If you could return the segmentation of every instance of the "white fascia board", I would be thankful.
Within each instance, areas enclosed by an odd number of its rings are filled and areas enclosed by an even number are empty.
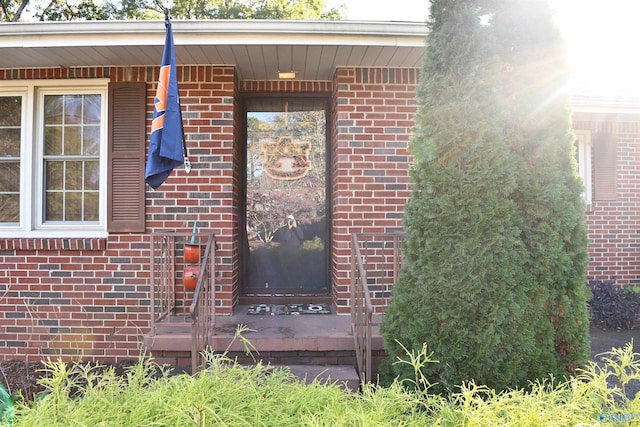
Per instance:
[[[425,46],[427,30],[424,23],[354,21],[302,20],[210,20],[206,21],[172,21],[175,45],[235,45],[239,44],[254,45],[276,44],[301,45],[325,44],[340,45],[369,45],[418,47]],[[165,29],[164,21],[154,20],[150,21],[95,21],[6,23],[0,26],[0,47],[63,47],[86,46],[163,46]]]
[[[589,113],[604,113],[627,114],[640,114],[640,97],[621,97],[607,96],[585,95],[576,95],[570,98],[570,104],[572,112]]]

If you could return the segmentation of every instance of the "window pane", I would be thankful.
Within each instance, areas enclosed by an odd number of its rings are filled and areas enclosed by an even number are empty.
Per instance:
[[[0,157],[20,157],[21,117],[22,107],[21,109],[22,98],[17,96],[8,96],[4,97],[0,97]]]
[[[79,155],[81,152],[81,126],[64,126],[64,155]]]
[[[65,215],[64,221],[82,221],[82,193],[78,192],[66,192]]]
[[[83,101],[84,97],[81,95],[70,96],[68,95],[64,97],[64,116],[63,120],[65,124],[81,124],[82,122]]]
[[[9,222],[14,223],[19,223],[20,205],[20,166],[19,162],[5,162],[0,164],[0,223],[5,223]]]
[[[19,208],[20,198],[19,194],[4,194],[0,193],[0,223],[19,223]]]
[[[97,191],[99,188],[99,162],[95,161],[90,162],[85,162],[84,165],[85,168],[84,173],[84,189]]]
[[[101,112],[101,95],[85,95],[84,116],[83,124],[100,124]]]
[[[46,191],[56,190],[60,191],[64,189],[63,179],[64,175],[64,163],[62,162],[47,161],[45,163]]]
[[[84,126],[83,137],[83,150],[82,154],[87,155],[98,155],[100,146],[100,126]]]
[[[63,124],[63,96],[55,95],[46,95],[44,98],[44,121],[45,125],[58,124]]]
[[[90,192],[85,194],[84,201],[84,221],[99,221],[99,201],[98,192]]]
[[[21,127],[22,98],[19,96],[6,96],[4,97],[0,97],[0,127]]]
[[[65,175],[65,190],[81,190],[82,188],[83,177],[82,176],[83,173],[82,168],[82,162],[74,161],[67,161],[65,167],[66,170]]]
[[[20,166],[19,162],[0,162],[0,192],[6,193],[7,192],[14,192],[19,193],[20,189]]]
[[[45,150],[44,148],[45,155],[58,155],[62,154],[62,127],[58,126],[49,126],[45,128],[44,134],[45,144]]]
[[[20,127],[16,128],[4,127],[0,126],[0,157],[20,157],[20,141],[21,131]]]
[[[63,217],[63,193],[59,192],[51,192],[47,191],[45,197],[46,198],[45,205],[45,221],[62,221]]]

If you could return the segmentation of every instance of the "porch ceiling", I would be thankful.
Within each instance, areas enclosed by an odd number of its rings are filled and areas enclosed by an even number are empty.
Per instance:
[[[239,80],[276,80],[278,71],[296,71],[298,80],[330,80],[336,67],[418,67],[422,65],[427,30],[424,23],[402,22],[320,21],[236,20],[212,20],[208,21],[173,21],[173,29],[177,63],[185,65],[205,64],[237,66]],[[162,55],[165,27],[163,21],[92,21],[84,22],[9,23],[0,25],[0,68],[76,67],[81,66],[135,66],[158,65]]]

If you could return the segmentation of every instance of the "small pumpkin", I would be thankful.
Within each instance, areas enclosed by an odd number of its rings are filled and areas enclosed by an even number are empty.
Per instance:
[[[199,263],[203,251],[203,247],[198,244],[184,244],[184,256],[186,263],[192,264]]]
[[[193,266],[189,266],[185,268],[183,273],[182,280],[186,290],[190,291],[194,291],[196,288],[199,276],[199,267]]]

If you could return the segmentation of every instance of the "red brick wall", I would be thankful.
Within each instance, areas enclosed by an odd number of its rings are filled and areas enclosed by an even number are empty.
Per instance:
[[[416,109],[415,92],[418,79],[418,70],[412,69],[353,68],[336,70],[333,103],[335,110],[332,153],[332,202],[333,208],[332,231],[332,260],[335,303],[340,313],[349,313],[350,282],[351,234],[365,232],[388,232],[401,229],[404,207],[410,195],[410,181],[407,165],[412,161],[408,151],[408,144]]]
[[[340,314],[349,313],[351,234],[401,230],[404,207],[411,191],[407,165],[412,162],[408,147],[416,106],[414,94],[418,81],[418,69],[389,70],[378,68],[337,69],[333,81],[311,82],[238,82],[233,67],[178,66],[187,141],[194,169],[189,176],[180,168],[157,190],[146,190],[146,234],[111,234],[106,239],[0,239],[0,357],[39,358],[50,354],[107,360],[138,357],[142,337],[150,328],[149,259],[150,232],[162,230],[190,231],[194,221],[198,221],[198,231],[216,233],[219,247],[216,263],[219,269],[217,312],[230,314],[241,293],[241,262],[243,226],[244,133],[239,100],[243,94],[289,93],[320,94],[330,99],[329,129],[331,186],[329,195],[332,209],[331,275],[334,302]],[[575,128],[595,131],[605,128],[614,130],[617,144],[617,195],[615,200],[594,200],[587,214],[591,243],[591,260],[588,277],[616,281],[621,284],[639,284],[638,249],[640,245],[640,196],[640,117],[625,115],[575,115]],[[158,71],[157,67],[104,67],[55,69],[0,70],[0,80],[36,79],[107,78],[113,81],[141,81],[147,84],[147,135],[149,131]],[[389,293],[385,278],[380,278],[379,304],[384,304]],[[178,295],[182,306],[187,305],[188,295]]]
[[[612,133],[616,148],[616,164],[615,197],[610,200],[598,200],[595,194],[592,204],[587,210],[587,224],[589,232],[589,244],[590,260],[586,278],[613,281],[620,285],[640,285],[640,115],[616,113],[574,113],[574,129],[590,131],[592,138],[599,132]],[[594,158],[594,163],[598,160]]]
[[[189,176],[182,169],[176,170],[158,190],[147,189],[146,200],[147,234],[111,234],[105,239],[0,239],[0,357],[38,358],[48,355],[61,355],[67,358],[77,358],[109,360],[138,357],[143,335],[148,331],[150,322],[149,265],[149,233],[158,230],[190,231],[194,221],[198,221],[198,231],[215,233],[219,243],[218,262],[221,277],[218,288],[221,297],[218,312],[230,312],[234,289],[238,289],[238,230],[236,225],[238,212],[238,181],[234,177],[234,133],[235,71],[233,67],[179,66],[178,71],[186,137],[193,169]],[[157,67],[101,67],[53,69],[0,70],[0,79],[109,78],[112,82],[127,81],[143,81],[147,83],[147,135],[150,129],[158,71]]]

